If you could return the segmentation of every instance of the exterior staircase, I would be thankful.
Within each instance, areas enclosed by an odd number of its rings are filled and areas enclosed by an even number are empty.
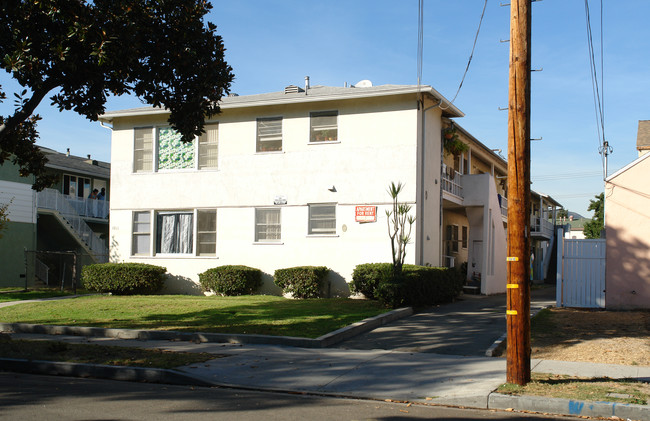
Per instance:
[[[79,244],[91,257],[96,263],[103,263],[108,261],[108,249],[104,243],[92,230],[86,223],[74,206],[69,202],[68,198],[57,191],[52,189],[46,189],[36,194],[37,208],[40,212],[52,214],[70,234],[76,239]]]

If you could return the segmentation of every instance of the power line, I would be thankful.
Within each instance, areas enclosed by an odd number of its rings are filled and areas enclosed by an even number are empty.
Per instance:
[[[483,8],[474,40],[472,49],[468,61],[467,65],[456,93],[450,103],[454,103],[454,102],[458,95],[463,85],[464,81],[469,69],[473,56],[477,42],[478,37],[480,32],[481,25],[483,20],[487,4],[487,0],[485,0]]]

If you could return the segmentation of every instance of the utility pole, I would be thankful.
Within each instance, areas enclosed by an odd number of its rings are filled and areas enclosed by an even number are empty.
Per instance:
[[[522,385],[527,384],[530,380],[530,270],[530,86],[531,55],[530,51],[531,33],[531,19],[530,0],[511,0],[509,84],[508,143],[508,204],[507,305],[507,382]]]

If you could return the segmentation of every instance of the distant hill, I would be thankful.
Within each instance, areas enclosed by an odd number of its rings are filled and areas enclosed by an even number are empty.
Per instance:
[[[574,220],[580,219],[584,219],[585,217],[575,212],[569,211],[568,214],[570,218],[572,215]],[[588,219],[590,219],[589,217]]]

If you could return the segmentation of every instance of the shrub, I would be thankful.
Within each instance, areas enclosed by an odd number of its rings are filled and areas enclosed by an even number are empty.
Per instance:
[[[260,269],[253,268],[239,265],[226,265],[207,270],[199,275],[199,281],[204,291],[212,291],[223,296],[229,296],[250,295],[262,285],[262,273]]]
[[[356,266],[352,275],[352,280],[350,284],[350,288],[353,293],[360,293],[369,299],[375,299],[375,290],[381,282],[389,282],[392,276],[393,265],[389,263],[369,263],[367,264],[361,264]]]
[[[416,307],[421,307],[453,301],[461,292],[464,279],[460,270],[455,269],[406,265],[404,265],[402,276],[398,279],[380,283],[375,290],[375,297],[385,305],[392,308],[405,305]]]
[[[282,289],[284,294],[291,293],[294,298],[316,298],[320,297],[330,268],[322,266],[303,266],[297,267],[281,269],[276,270],[274,276],[274,283]]]
[[[152,294],[160,290],[164,284],[165,274],[167,269],[163,267],[138,263],[105,263],[84,266],[81,275],[82,284],[86,289],[103,293],[112,293],[118,295],[127,295]]]

